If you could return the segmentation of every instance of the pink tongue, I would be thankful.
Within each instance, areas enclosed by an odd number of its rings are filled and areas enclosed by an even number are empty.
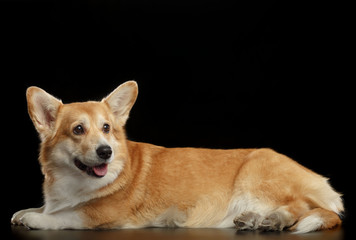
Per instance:
[[[105,176],[107,172],[108,168],[107,170],[107,164],[101,164],[101,165],[93,167],[93,169],[96,175],[100,177]]]

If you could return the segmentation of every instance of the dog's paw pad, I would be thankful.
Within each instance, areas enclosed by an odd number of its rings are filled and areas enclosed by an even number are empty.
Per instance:
[[[240,230],[254,230],[256,227],[258,222],[261,217],[259,214],[252,212],[244,212],[239,216],[234,219],[234,223],[237,229]]]
[[[264,231],[281,231],[283,228],[281,219],[278,213],[273,213],[267,216],[267,217],[263,219],[263,221],[259,224],[258,229]]]

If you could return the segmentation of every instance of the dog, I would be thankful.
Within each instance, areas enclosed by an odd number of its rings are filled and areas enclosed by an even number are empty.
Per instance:
[[[44,177],[43,190],[45,203],[43,207],[23,210],[14,214],[11,220],[12,224],[25,226],[31,229],[112,229],[155,227],[218,228],[235,227],[239,230],[281,231],[286,230],[296,233],[302,233],[331,228],[341,225],[341,215],[344,210],[341,194],[333,190],[326,178],[313,172],[284,155],[267,148],[257,149],[234,149],[228,150],[193,148],[167,148],[150,144],[130,141],[126,139],[124,127],[138,94],[138,87],[136,81],[129,81],[122,84],[100,102],[93,101],[64,104],[59,100],[38,87],[29,87],[26,93],[29,115],[39,135],[41,142],[39,160]]]

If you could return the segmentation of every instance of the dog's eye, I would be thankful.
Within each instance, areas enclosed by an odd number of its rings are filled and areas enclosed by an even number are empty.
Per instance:
[[[77,135],[81,135],[84,134],[84,129],[82,125],[77,125],[75,128],[74,126],[73,133]]]
[[[105,133],[109,133],[110,129],[110,125],[108,124],[104,124],[103,127],[103,132]]]

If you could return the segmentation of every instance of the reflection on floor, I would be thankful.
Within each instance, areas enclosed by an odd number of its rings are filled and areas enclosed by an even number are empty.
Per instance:
[[[163,239],[176,240],[193,240],[202,239],[206,240],[213,239],[226,240],[230,239],[247,240],[267,240],[278,239],[301,240],[339,240],[344,239],[344,232],[342,228],[331,230],[298,235],[287,232],[238,232],[234,229],[194,229],[172,228],[157,228],[135,229],[121,230],[99,231],[86,231],[70,230],[54,231],[32,230],[27,230],[25,227],[13,226],[12,231],[13,236],[17,239],[60,240],[75,240],[92,240],[96,239],[105,240],[116,240],[121,239],[140,240],[144,239],[147,240],[154,239],[159,240]]]

